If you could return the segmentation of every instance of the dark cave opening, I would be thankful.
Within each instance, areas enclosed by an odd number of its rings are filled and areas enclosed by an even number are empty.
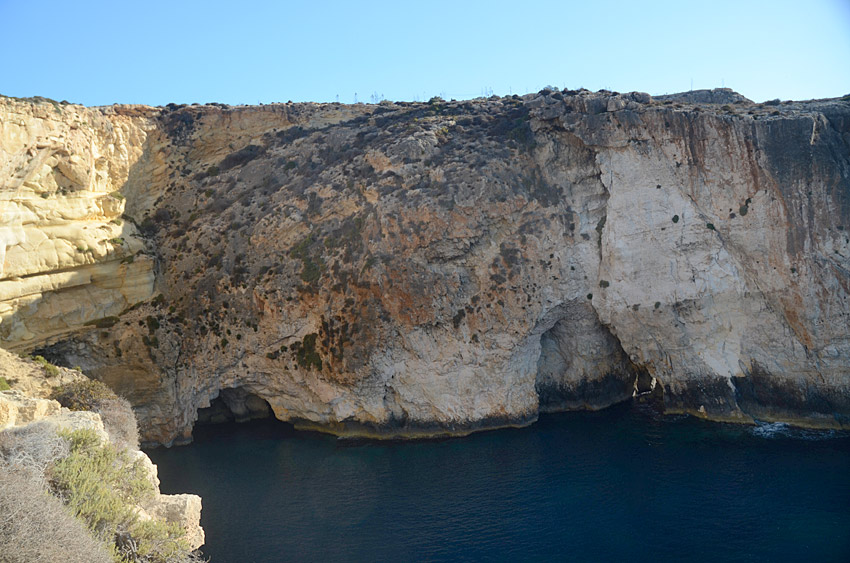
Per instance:
[[[575,300],[564,304],[559,308],[555,322],[540,335],[540,355],[538,359],[535,386],[539,399],[539,412],[559,412],[575,410],[597,410],[630,400],[634,391],[637,374],[634,366],[615,335],[600,321],[596,312],[591,305],[582,300]]]
[[[268,402],[258,395],[243,387],[221,389],[218,397],[212,399],[208,408],[199,408],[196,424],[216,424],[230,422],[243,422],[256,419],[274,418],[274,414]]]

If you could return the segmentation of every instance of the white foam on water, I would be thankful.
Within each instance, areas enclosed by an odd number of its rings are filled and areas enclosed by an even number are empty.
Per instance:
[[[811,441],[817,441],[848,436],[846,432],[831,430],[823,430],[799,428],[794,427],[782,422],[777,422],[769,423],[756,421],[756,425],[750,429],[751,434],[758,437],[770,439],[784,438]]]
[[[756,426],[751,428],[751,433],[756,436],[767,438],[773,438],[782,436],[787,434],[790,429],[789,425],[781,422],[769,423],[764,423],[756,422]]]

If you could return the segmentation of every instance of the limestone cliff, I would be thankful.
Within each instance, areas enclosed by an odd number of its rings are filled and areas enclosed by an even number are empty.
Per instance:
[[[95,110],[65,104],[28,103],[0,97],[0,337],[8,348],[26,348],[77,330],[88,323],[117,315],[128,307],[151,298],[154,278],[153,263],[133,225],[120,219],[126,202],[118,190],[124,185],[143,152],[147,134],[156,124],[146,116],[155,114],[151,110],[130,108]]]
[[[850,238],[850,100],[755,104],[730,91],[697,92],[654,100],[647,94],[548,90],[522,97],[368,105],[278,104],[258,107],[196,106],[84,108],[5,99],[0,114],[0,141],[7,205],[0,337],[5,348],[38,349],[53,359],[82,367],[133,401],[146,439],[164,444],[188,440],[198,411],[227,388],[267,400],[277,418],[337,432],[387,436],[450,434],[533,421],[541,410],[599,408],[637,396],[649,397],[668,412],[688,412],[719,420],[780,420],[816,427],[850,426]]]

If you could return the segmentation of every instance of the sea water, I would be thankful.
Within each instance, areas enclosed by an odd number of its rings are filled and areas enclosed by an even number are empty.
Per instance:
[[[299,561],[525,561],[850,562],[850,437],[846,433],[803,431],[776,424],[753,427],[712,423],[685,417],[661,417],[635,407],[621,406],[603,411],[543,416],[532,427],[485,432],[455,439],[401,442],[351,441],[315,433],[299,432],[276,420],[196,427],[193,445],[149,451],[158,467],[164,493],[192,492],[203,496],[202,522],[207,540],[201,551],[215,563]]]

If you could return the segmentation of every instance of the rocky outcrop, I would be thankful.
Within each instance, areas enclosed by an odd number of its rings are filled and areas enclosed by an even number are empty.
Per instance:
[[[0,430],[37,421],[60,413],[61,407],[57,401],[46,399],[32,398],[17,390],[0,391]]]
[[[850,103],[846,100],[758,104],[725,90],[652,99],[648,94],[549,90],[525,97],[369,105],[278,104],[252,108],[227,106],[72,108],[104,126],[73,134],[104,135],[122,124],[125,160],[110,187],[97,192],[104,205],[120,187],[127,251],[151,277],[147,295],[124,296],[106,309],[51,304],[54,291],[21,289],[32,301],[9,300],[0,327],[4,347],[33,349],[94,375],[133,401],[147,440],[169,444],[188,440],[197,412],[221,394],[237,406],[242,392],[266,401],[277,417],[306,427],[371,436],[459,434],[482,428],[530,423],[541,409],[599,408],[650,392],[666,410],[734,421],[780,420],[813,427],[850,426],[849,324],[850,314]],[[6,100],[7,111],[36,131],[46,119],[68,139],[74,123],[43,104]],[[22,272],[8,286],[25,288],[30,275],[54,267],[45,259],[30,267],[20,251],[6,250],[6,267]],[[5,155],[30,171],[38,154],[20,145]],[[115,263],[115,246],[104,245],[102,254],[91,254],[86,268]],[[134,275],[115,273],[101,278],[123,288]],[[90,293],[101,286],[88,280],[77,286]],[[58,159],[39,166],[61,171]],[[28,241],[44,225],[35,220]]]
[[[96,413],[85,411],[69,411],[54,400],[30,397],[18,390],[0,391],[0,443],[13,443],[15,440],[3,440],[3,431],[34,434],[39,433],[53,435],[61,431],[71,431],[83,429],[92,430],[105,444],[110,440],[100,416]],[[137,507],[137,512],[142,519],[159,518],[169,523],[174,523],[182,527],[186,533],[186,540],[192,551],[204,544],[204,532],[200,525],[201,501],[200,496],[188,494],[166,495],[160,494],[156,467],[142,451],[133,451],[133,455],[142,464],[155,488],[155,494],[143,506]],[[28,461],[44,452],[39,451],[29,452],[16,452],[13,457],[25,457]],[[30,447],[46,448],[43,444],[35,442]],[[10,362],[2,361],[0,368]],[[66,444],[64,455],[68,453]],[[30,442],[23,440],[25,444]]]
[[[729,104],[740,103],[742,104],[753,105],[752,101],[729,88],[718,88],[712,89],[693,90],[674,94],[656,96],[654,100],[661,101],[668,101],[692,103]]]
[[[37,425],[53,434],[61,431],[90,430],[103,442],[107,442],[109,438],[101,418],[97,413],[86,411],[72,411],[62,407],[56,400],[30,397],[17,390],[0,391],[0,431],[8,430],[13,431],[32,431],[29,425]]]
[[[200,496],[190,494],[179,494],[165,495],[159,494],[149,509],[151,517],[158,518],[170,523],[176,523],[182,527],[185,533],[185,539],[190,549],[195,550],[202,546],[206,540],[203,528],[199,525],[202,505]]]

